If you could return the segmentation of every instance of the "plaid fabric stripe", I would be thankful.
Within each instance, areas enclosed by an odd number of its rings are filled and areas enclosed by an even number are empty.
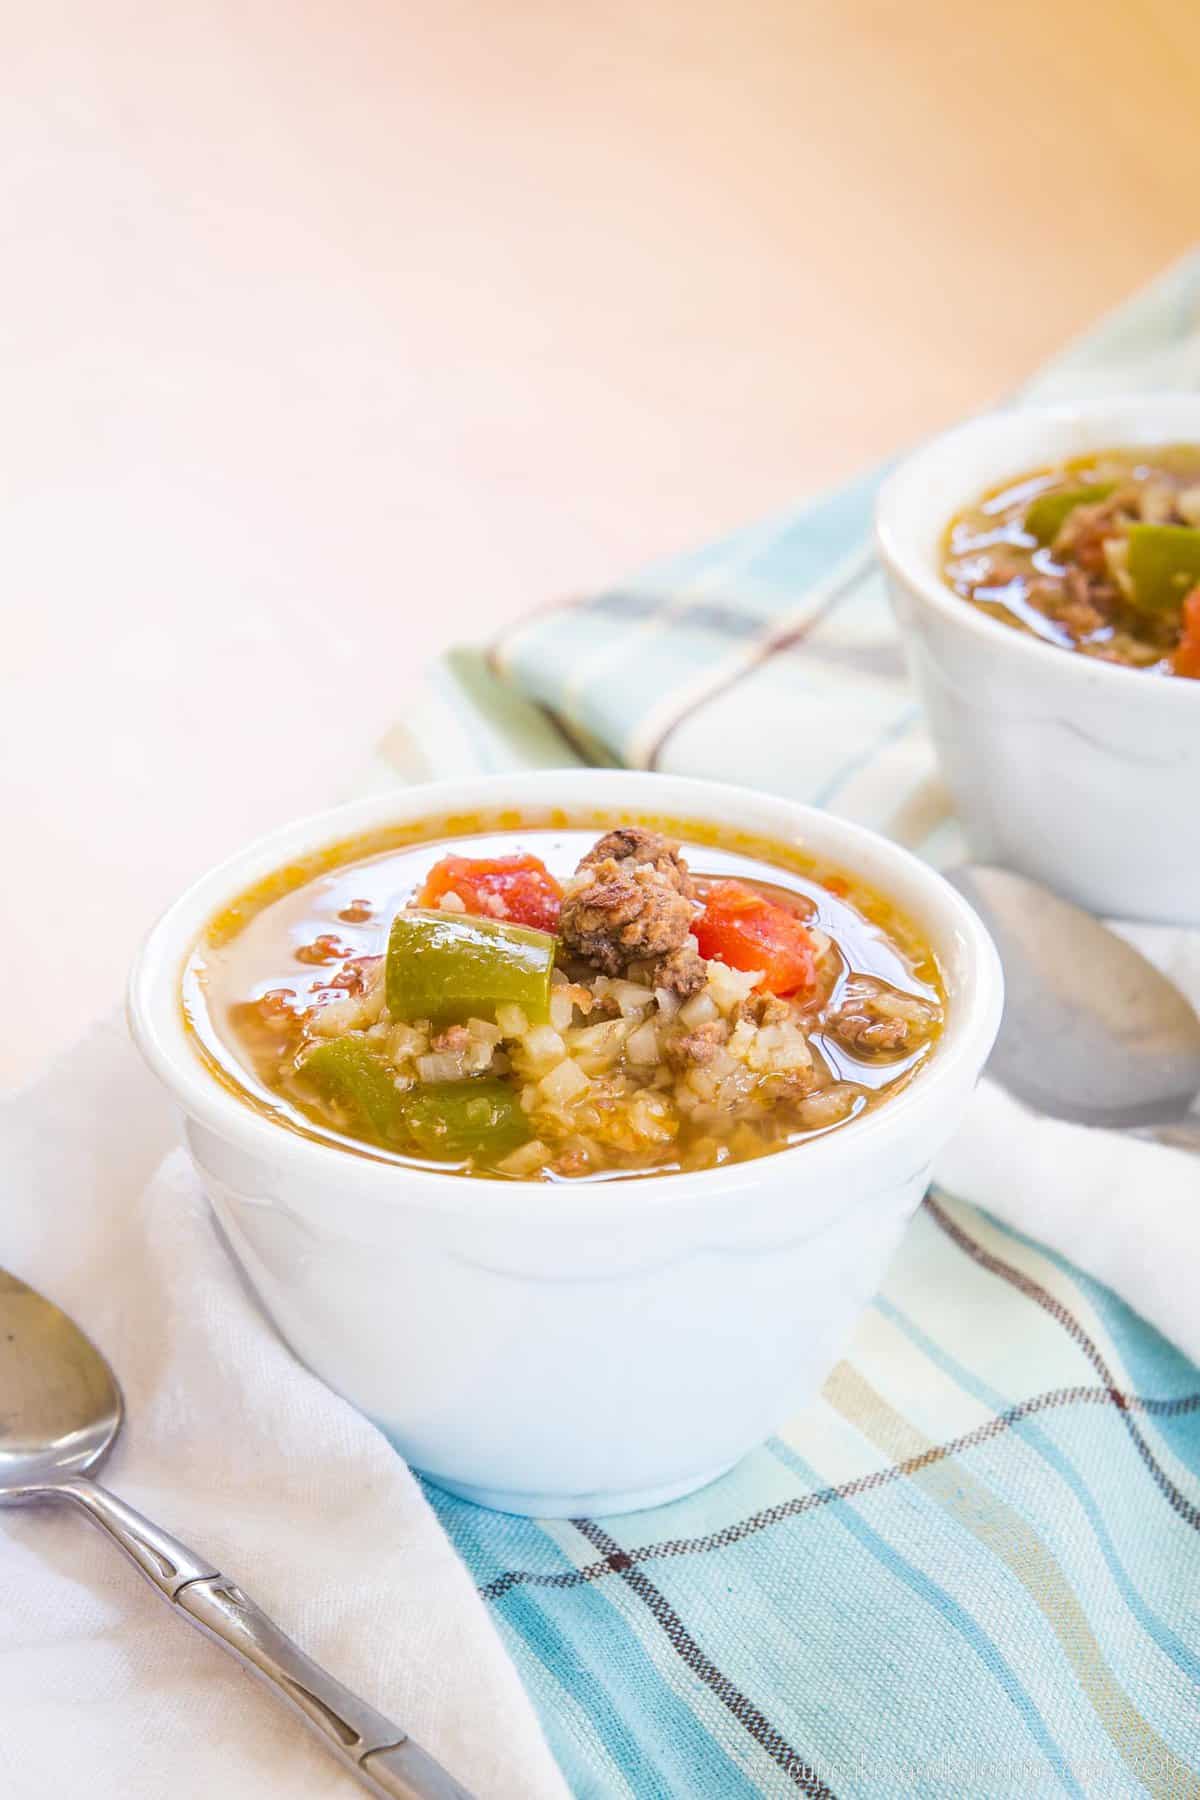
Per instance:
[[[740,1796],[942,1797],[1200,1795],[1200,1371],[1108,1291],[1053,1254],[947,1193],[933,1194],[912,1226],[884,1286],[818,1401],[720,1483],[663,1509],[613,1520],[530,1521],[486,1513],[430,1488],[429,1497],[496,1616],[574,1793],[588,1800],[739,1800]],[[613,761],[769,786],[856,817],[938,859],[955,851],[955,834],[865,540],[877,474],[794,512],[652,568],[618,590],[537,613],[486,653],[458,652],[441,667],[370,773],[373,785],[476,769]],[[1200,256],[1177,267],[1037,377],[1029,396],[1200,384]]]

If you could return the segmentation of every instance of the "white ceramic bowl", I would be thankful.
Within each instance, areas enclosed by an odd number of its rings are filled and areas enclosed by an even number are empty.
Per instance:
[[[189,1148],[227,1240],[279,1330],[302,1360],[385,1429],[411,1463],[449,1491],[509,1511],[560,1516],[633,1510],[683,1494],[727,1470],[811,1397],[830,1369],[924,1191],[932,1159],[956,1125],[998,1030],[1003,986],[995,950],[975,915],[932,869],[870,832],[808,808],[720,784],[624,772],[566,770],[407,789],[293,825],[256,844],[195,884],[162,918],[145,945],[130,980],[130,1017],[137,1045],[182,1107]],[[710,1171],[568,1187],[428,1173],[344,1151],[278,1127],[220,1085],[200,1059],[180,1017],[180,972],[208,918],[248,885],[301,854],[381,825],[498,806],[602,809],[610,816],[711,820],[813,848],[890,894],[923,928],[946,973],[949,1021],[929,1064],[907,1090],[845,1129],[771,1156]]]
[[[1200,440],[1200,395],[1155,395],[1015,410],[975,419],[931,441],[909,457],[885,483],[876,511],[878,543],[942,765],[974,857],[1027,873],[1099,914],[1178,923],[1200,923],[1200,834],[1194,823],[1200,780],[1200,681],[1162,679],[1058,649],[992,619],[954,593],[940,576],[940,545],[951,516],[992,487],[1024,472],[1096,449]]]

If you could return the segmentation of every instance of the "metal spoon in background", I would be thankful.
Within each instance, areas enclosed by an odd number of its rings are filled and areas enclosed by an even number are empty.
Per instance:
[[[1183,994],[1133,947],[1090,915],[1036,883],[1002,868],[969,863],[947,873],[947,878],[978,912],[995,940],[1005,972],[1006,1010],[987,1073],[1021,1101],[1053,1117],[1093,1126],[1130,1129],[1181,1148],[1200,1149],[1200,1019]]]
[[[108,1363],[63,1312],[15,1277],[0,1269],[0,1505],[63,1500],[77,1506],[117,1544],[166,1601],[267,1684],[305,1720],[363,1785],[382,1800],[471,1800],[470,1794],[395,1724],[361,1700],[309,1659],[241,1590],[206,1561],[86,1477],[103,1462],[119,1433],[124,1409],[119,1388]]]

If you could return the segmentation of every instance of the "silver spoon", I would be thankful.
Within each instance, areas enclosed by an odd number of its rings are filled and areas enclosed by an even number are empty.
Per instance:
[[[0,1269],[0,1505],[50,1501],[71,1502],[107,1533],[164,1599],[288,1703],[368,1790],[386,1800],[472,1800],[468,1792],[396,1725],[316,1665],[242,1591],[212,1565],[88,1478],[109,1454],[122,1423],[123,1403],[118,1385],[105,1359],[62,1311],[12,1275]]]
[[[997,867],[971,863],[947,872],[947,878],[979,912],[999,948],[1006,984],[1005,1014],[987,1072],[1017,1098],[1043,1114],[1092,1126],[1130,1129],[1178,1147],[1200,1149],[1200,1019],[1180,990],[1125,941],[1081,909],[1027,878]]]

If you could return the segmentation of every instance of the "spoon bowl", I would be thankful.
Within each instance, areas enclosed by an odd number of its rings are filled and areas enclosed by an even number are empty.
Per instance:
[[[948,873],[947,878],[980,914],[999,950],[1006,983],[1006,1007],[987,1073],[1016,1097],[1040,1112],[1075,1123],[1108,1128],[1151,1128],[1175,1124],[1188,1118],[1200,1093],[1200,1018],[1179,989],[1126,941],[1078,907],[1030,879],[998,867],[970,863]]]
[[[108,1364],[75,1324],[58,1307],[8,1273],[0,1269],[0,1504],[14,1503],[72,1475],[83,1475],[101,1466],[122,1424],[124,1402]]]

